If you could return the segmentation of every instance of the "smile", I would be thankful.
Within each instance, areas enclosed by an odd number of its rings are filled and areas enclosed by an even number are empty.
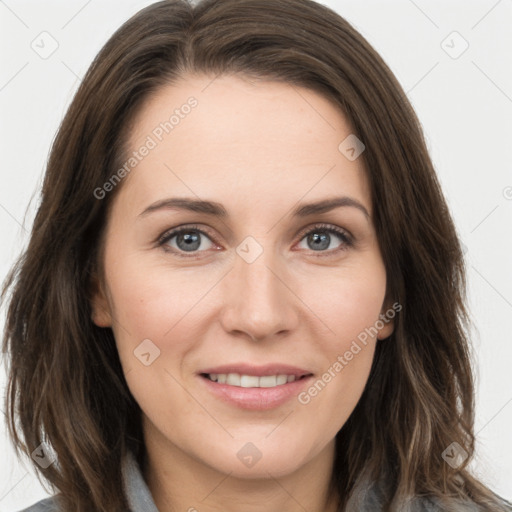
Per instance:
[[[238,373],[231,371],[220,373],[210,372],[202,372],[198,374],[201,384],[209,395],[222,402],[236,408],[257,411],[271,410],[279,407],[291,401],[310,384],[314,374],[301,372],[289,373],[279,373],[269,374],[271,370],[267,370],[265,375],[252,375],[248,373]]]

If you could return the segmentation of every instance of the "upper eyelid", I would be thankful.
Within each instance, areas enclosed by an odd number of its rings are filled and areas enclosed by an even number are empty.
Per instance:
[[[354,238],[352,234],[346,228],[332,224],[323,222],[315,223],[304,228],[299,231],[298,236],[302,237],[310,231],[316,229],[321,230],[323,229],[327,231],[332,231],[336,234],[340,235],[339,230],[346,234],[346,236],[352,239]]]

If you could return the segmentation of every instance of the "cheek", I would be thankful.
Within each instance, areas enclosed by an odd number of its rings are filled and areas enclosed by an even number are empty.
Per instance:
[[[351,341],[359,336],[364,339],[366,335],[369,341],[368,329],[375,334],[371,328],[375,326],[382,308],[386,289],[386,283],[385,270],[379,260],[365,265],[343,269],[339,272],[333,272],[320,279],[318,277],[310,282],[306,283],[307,288],[303,289],[302,296],[307,297],[307,304],[312,311],[329,329],[329,335],[325,337],[325,341],[329,343],[330,349],[338,352],[348,350]]]
[[[113,330],[120,359],[133,395],[145,403],[149,397],[155,397],[155,386],[159,389],[172,388],[176,397],[180,395],[180,390],[173,376],[181,381],[185,373],[190,373],[190,353],[196,349],[205,332],[217,317],[216,311],[211,303],[212,297],[206,293],[215,286],[222,274],[211,271],[201,273],[196,269],[178,269],[160,264],[149,264],[140,255],[117,260],[109,269],[109,287],[114,310]],[[140,356],[149,352],[151,356],[145,356],[146,361]],[[149,367],[144,366],[144,362],[152,361]],[[188,407],[184,401],[179,407]]]
[[[123,261],[117,260],[109,269],[109,288],[114,309],[113,330],[120,359],[130,391],[147,416],[155,422],[168,422],[168,433],[179,427],[172,420],[172,411],[178,409],[185,414],[192,414],[197,406],[183,390],[177,381],[181,381],[181,364],[196,340],[188,318],[193,316],[189,312],[198,299],[199,291],[204,295],[205,282],[197,279],[197,285],[191,286],[190,278],[184,273],[144,265],[136,258],[127,257]]]
[[[115,320],[121,329],[125,327],[132,338],[149,337],[162,338],[179,321],[184,318],[190,308],[204,292],[207,284],[204,280],[195,278],[189,273],[175,269],[164,268],[160,265],[152,266],[143,261],[143,257],[133,257],[118,261],[111,266],[109,284],[114,310]]]
[[[362,394],[368,378],[372,363],[377,339],[378,330],[381,326],[380,315],[385,293],[386,282],[384,268],[376,262],[375,266],[369,265],[365,267],[365,272],[354,272],[339,276],[335,279],[326,280],[323,287],[315,285],[313,294],[309,294],[310,303],[315,305],[314,313],[329,329],[328,334],[318,340],[318,348],[326,356],[325,365],[313,389],[308,390],[303,402],[307,402],[309,398],[320,408],[325,408],[325,414],[328,415],[334,403],[338,421],[344,422]]]

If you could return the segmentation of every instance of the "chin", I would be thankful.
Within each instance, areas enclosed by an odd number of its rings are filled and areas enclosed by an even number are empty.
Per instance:
[[[231,442],[232,449],[219,451],[212,448],[212,452],[217,456],[213,460],[205,461],[212,468],[223,473],[229,474],[233,477],[243,479],[267,479],[271,476],[278,478],[294,473],[316,455],[307,450],[305,443],[296,442],[286,443],[281,439],[276,438],[273,443],[262,438],[261,441]],[[301,445],[301,449],[296,448]]]

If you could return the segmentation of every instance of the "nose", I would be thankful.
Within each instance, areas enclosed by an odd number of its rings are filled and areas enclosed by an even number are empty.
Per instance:
[[[272,250],[264,250],[256,260],[250,263],[236,253],[234,266],[223,281],[223,302],[221,318],[221,322],[226,332],[240,336],[241,333],[249,337],[254,341],[258,341],[273,338],[278,335],[282,336],[293,331],[297,324],[299,316],[297,309],[300,301],[291,289],[290,278],[287,272],[277,262],[272,256]]]

